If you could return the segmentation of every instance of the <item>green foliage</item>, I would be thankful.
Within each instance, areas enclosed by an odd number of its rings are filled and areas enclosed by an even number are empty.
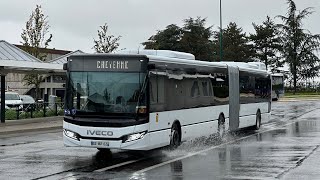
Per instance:
[[[41,48],[47,48],[52,39],[52,35],[51,33],[48,37],[47,35],[50,27],[48,23],[48,16],[44,15],[40,5],[36,5],[36,9],[33,11],[28,20],[26,23],[26,27],[21,31],[23,31],[21,34],[22,42],[21,42],[25,49],[24,50],[28,52],[30,54],[43,61],[45,61],[46,57],[46,54],[41,53]],[[25,85],[31,85],[35,87],[36,91],[36,99],[39,99],[40,92],[40,88],[39,87],[44,77],[41,75],[34,73],[29,75],[25,75],[24,79]]]
[[[198,16],[195,20],[194,18],[185,19],[183,27],[180,27],[174,24],[169,25],[163,30],[159,31],[154,35],[149,38],[148,41],[142,43],[145,47],[145,49],[168,50],[178,51],[182,52],[186,52],[194,54],[197,59],[211,61],[213,60],[213,44],[211,39],[213,34],[211,29],[213,27],[206,27],[206,19],[202,19]]]
[[[16,109],[10,109],[6,110],[5,115],[6,120],[16,120],[17,118],[17,114],[19,114],[19,119],[37,118],[39,118],[44,117],[44,114],[43,107],[40,106],[36,108],[32,111],[32,118],[31,115],[31,111],[16,111]],[[46,107],[45,117],[48,117],[57,116],[55,115],[62,116],[64,115],[64,111],[63,107],[58,107],[57,109],[57,113],[55,108],[52,108]]]
[[[230,22],[226,29],[222,29],[223,53],[223,61],[247,62],[254,56],[254,51],[253,47],[250,43],[249,45],[249,40],[245,33],[243,33],[243,29],[239,27],[236,23],[232,22]],[[215,43],[214,46],[215,54],[214,58],[215,60],[219,60],[220,59],[219,52],[219,41],[220,31],[215,31],[214,34]]]
[[[21,42],[25,49],[28,53],[43,61],[45,60],[46,56],[46,54],[42,54],[40,48],[47,48],[52,39],[52,34],[50,34],[48,38],[47,36],[50,27],[48,21],[48,16],[44,15],[40,5],[36,5],[35,9],[30,16],[26,24],[25,28],[21,34],[22,42]]]
[[[275,24],[270,18],[268,15],[267,18],[262,24],[263,25],[258,25],[253,23],[253,26],[255,30],[255,34],[250,34],[250,38],[251,40],[254,44],[254,48],[256,52],[255,57],[261,60],[265,63],[266,67],[270,67],[271,71],[275,71],[277,68],[281,66],[278,55],[281,49],[282,49],[280,36],[279,38],[278,33],[279,35],[277,28]]]
[[[196,58],[202,60],[212,61],[213,59],[213,52],[212,41],[210,40],[213,34],[212,30],[212,26],[208,27],[205,27],[206,21],[206,19],[202,19],[199,17],[196,19],[191,18],[183,20],[185,23],[182,29],[183,33],[183,35],[180,40],[181,48],[183,52],[188,52],[195,55]]]
[[[119,45],[119,41],[121,37],[121,36],[116,37],[113,35],[108,35],[108,26],[106,23],[102,26],[100,26],[100,30],[98,30],[98,40],[95,40],[94,38],[94,45],[93,49],[98,53],[108,53],[113,52],[118,49]]]
[[[178,26],[174,24],[170,24],[172,25],[168,25],[165,30],[159,31],[158,30],[157,34],[150,37],[147,42],[146,42],[141,43],[144,45],[146,49],[166,50],[180,51],[179,50],[181,49],[180,42],[183,33],[182,29]]]
[[[36,73],[30,73],[32,74],[25,75],[23,79],[24,83],[24,85],[31,86],[29,85],[33,85],[35,87],[36,91],[36,99],[39,99],[40,93],[40,83],[44,80],[44,76],[41,75]]]
[[[282,53],[284,60],[284,62],[288,64],[290,69],[290,73],[293,75],[294,92],[296,92],[297,82],[299,79],[315,77],[318,73],[320,68],[319,59],[315,53],[319,50],[320,44],[320,35],[318,34],[314,35],[309,32],[303,28],[303,20],[313,13],[312,8],[308,8],[298,11],[296,5],[293,0],[287,0],[289,7],[286,16],[280,15],[276,17],[280,18],[283,22],[283,24],[278,24],[278,28],[282,31],[281,37],[283,48]]]
[[[10,110],[6,110],[5,115],[5,119],[8,120],[12,120],[17,119],[17,112],[14,110],[8,109]]]

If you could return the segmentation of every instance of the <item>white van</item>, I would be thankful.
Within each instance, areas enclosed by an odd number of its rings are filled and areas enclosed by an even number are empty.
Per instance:
[[[22,101],[18,93],[14,92],[5,92],[5,105],[9,107],[10,108],[16,108],[21,106],[22,105]]]

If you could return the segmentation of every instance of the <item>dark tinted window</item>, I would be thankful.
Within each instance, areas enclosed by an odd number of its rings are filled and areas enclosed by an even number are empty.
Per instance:
[[[191,90],[191,95],[189,96],[193,97],[200,96],[200,92],[199,85],[197,80],[196,78],[193,82],[193,84]]]
[[[229,83],[228,76],[224,73],[217,73],[216,75],[215,73],[215,78],[211,80],[212,82],[214,96],[215,100],[215,104],[219,105],[228,104],[229,102]]]
[[[229,90],[228,87],[228,79],[226,74],[222,73],[214,73],[206,75],[202,74],[200,75],[196,73],[194,74],[187,74],[186,72],[178,71],[161,71],[157,72],[150,72],[150,83],[149,87],[150,91],[150,108],[151,112],[158,111],[166,111],[209,106],[219,105],[228,103]],[[163,101],[160,100],[162,96]]]
[[[158,72],[152,72],[150,73],[149,84],[150,103],[150,110],[151,112],[158,111],[163,111],[165,108],[165,99],[164,95],[165,91],[164,82],[164,76],[159,74]]]
[[[202,82],[203,95],[205,96],[209,96],[208,87],[208,82]]]
[[[257,77],[259,78],[256,78],[255,90],[255,94],[256,102],[269,102],[271,97],[271,82],[270,77],[265,77],[267,78],[261,77]]]
[[[267,102],[270,100],[271,94],[271,82],[270,77],[263,77],[262,75],[252,74],[241,72],[240,71],[239,81],[240,101],[241,104],[254,103],[263,102]]]
[[[250,103],[254,103],[255,101],[255,78],[254,76],[250,76],[244,75],[246,76],[241,75],[241,72],[239,78],[239,83],[240,99],[240,103],[243,104]]]

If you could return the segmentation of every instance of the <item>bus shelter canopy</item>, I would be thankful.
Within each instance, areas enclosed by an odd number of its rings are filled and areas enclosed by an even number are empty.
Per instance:
[[[55,64],[42,62],[42,61],[24,51],[17,47],[3,40],[0,40],[0,73],[1,75],[5,75],[8,73],[35,73],[33,72],[42,73],[60,73],[64,72],[62,64]]]
[[[24,73],[22,74],[35,73],[43,74],[52,73],[64,73],[63,64],[55,64],[42,62],[42,61],[24,51],[17,47],[3,40],[0,40],[0,64],[1,86],[1,99],[5,99],[5,76],[9,73]],[[6,122],[5,121],[5,101],[1,101],[1,106],[0,110],[1,114],[0,118],[2,123]]]

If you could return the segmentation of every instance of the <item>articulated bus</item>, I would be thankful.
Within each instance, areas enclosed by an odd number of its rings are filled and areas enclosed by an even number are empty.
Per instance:
[[[192,54],[162,50],[144,50],[135,55],[130,52],[123,54],[87,54],[70,56],[64,67],[67,71],[65,115],[63,125],[64,142],[65,146],[78,146],[102,149],[148,150],[166,146],[177,147],[180,143],[196,137],[207,136],[213,134],[224,135],[224,133],[247,127],[259,129],[261,124],[269,120],[271,105],[271,81],[270,74],[265,70],[253,68],[246,63],[207,62],[196,60]]]
[[[271,73],[272,81],[272,91],[271,96],[273,101],[274,100],[276,101],[280,98],[284,96],[284,75],[281,73],[273,73],[272,75]]]

